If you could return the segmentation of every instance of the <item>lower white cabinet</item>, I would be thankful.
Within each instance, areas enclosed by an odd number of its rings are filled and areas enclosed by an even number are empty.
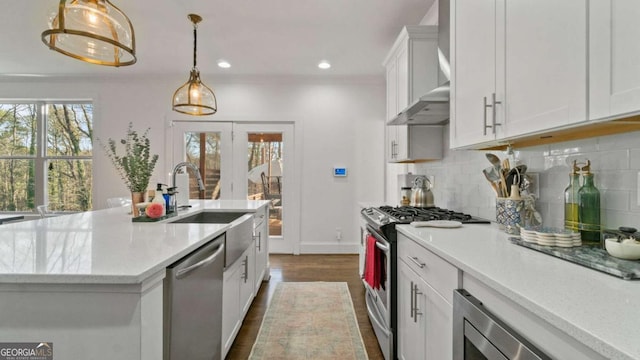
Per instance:
[[[266,214],[268,210],[265,206],[265,210],[255,214],[254,236],[255,254],[255,268],[254,291],[254,295],[257,295],[263,280],[268,280],[269,276],[269,266],[268,255],[269,251],[268,246],[268,218]]]
[[[254,246],[249,246],[238,260],[226,269],[224,273],[223,288],[222,340],[222,358],[224,358],[232,345],[235,338],[242,324],[242,322],[254,298],[255,258]]]
[[[452,306],[403,261],[399,261],[398,277],[398,358],[404,360],[450,359],[452,355]]]
[[[454,266],[399,232],[398,237],[398,255],[397,294],[398,302],[397,311],[398,359],[407,360],[439,360],[452,358],[453,320],[453,308],[452,303],[453,291],[461,286],[461,271]]]
[[[428,285],[412,270],[407,266],[404,262],[400,261],[398,267],[398,335],[398,359],[402,360],[417,359],[426,359],[426,350],[427,346],[426,335],[427,334],[425,316],[426,301],[425,290]]]

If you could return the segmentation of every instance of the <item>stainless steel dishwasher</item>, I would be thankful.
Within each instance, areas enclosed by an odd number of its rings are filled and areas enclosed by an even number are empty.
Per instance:
[[[226,234],[222,234],[185,257],[168,267],[164,283],[164,360],[186,359],[195,360],[219,360],[221,356],[223,275],[225,256],[225,238]]]

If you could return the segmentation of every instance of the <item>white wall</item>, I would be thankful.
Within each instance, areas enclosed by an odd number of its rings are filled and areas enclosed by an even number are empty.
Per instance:
[[[357,252],[358,234],[358,218],[352,207],[359,201],[383,201],[384,164],[380,160],[383,156],[383,130],[385,90],[383,78],[270,78],[216,79],[203,75],[203,80],[214,89],[218,100],[219,112],[210,119],[214,121],[282,121],[295,123],[295,151],[300,165],[296,196],[301,205],[300,232],[293,241],[299,241],[301,252]],[[165,128],[169,120],[189,118],[171,111],[171,95],[186,80],[185,76],[163,76],[107,79],[101,78],[29,79],[3,80],[0,86],[0,99],[92,99],[94,103],[94,135],[102,139],[122,137],[130,120],[138,131],[151,127],[150,136],[153,152],[161,155],[152,182],[165,180],[173,165],[164,156]],[[97,143],[94,147],[94,208],[104,208],[108,197],[127,195],[128,191]],[[332,166],[346,166],[350,172],[348,177],[341,179],[332,177]],[[336,241],[335,228],[342,228],[343,241]]]

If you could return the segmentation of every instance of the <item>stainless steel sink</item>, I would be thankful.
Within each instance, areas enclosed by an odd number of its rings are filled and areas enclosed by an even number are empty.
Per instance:
[[[169,222],[172,223],[221,223],[225,224],[227,223],[231,223],[246,214],[248,212],[202,212],[192,215]]]
[[[170,221],[170,223],[226,224],[230,224],[230,228],[226,231],[225,248],[225,269],[233,264],[252,243],[253,239],[253,213],[247,212],[204,211],[186,217]]]

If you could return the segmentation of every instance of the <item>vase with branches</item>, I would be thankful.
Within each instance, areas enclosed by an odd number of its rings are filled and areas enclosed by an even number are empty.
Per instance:
[[[145,132],[140,134],[133,128],[133,124],[130,122],[127,130],[126,137],[117,141],[111,138],[109,138],[106,144],[98,139],[104,150],[132,195],[134,216],[138,216],[136,204],[143,196],[148,187],[150,179],[158,159],[158,154],[150,154],[150,141],[147,136],[150,128],[147,128]],[[122,155],[118,150],[118,144],[124,147],[124,152]]]

